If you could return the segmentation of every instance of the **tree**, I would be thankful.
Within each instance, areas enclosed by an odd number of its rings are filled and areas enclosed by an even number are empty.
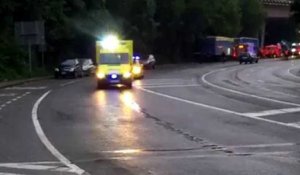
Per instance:
[[[263,5],[260,0],[241,0],[240,4],[242,11],[242,17],[241,21],[242,27],[241,35],[245,36],[256,37],[257,37],[263,26],[265,18],[265,13]]]
[[[207,34],[212,35],[232,36],[236,36],[240,31],[241,25],[240,21],[241,17],[241,12],[239,4],[239,0],[213,0],[215,1],[208,0],[204,0],[204,5],[207,9],[206,10],[206,15],[205,17],[208,22],[208,27]]]

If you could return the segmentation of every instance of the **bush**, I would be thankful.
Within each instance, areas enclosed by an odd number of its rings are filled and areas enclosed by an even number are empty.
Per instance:
[[[18,79],[29,76],[28,71],[26,71],[26,65],[24,59],[26,56],[25,52],[17,45],[16,44],[13,39],[9,40],[2,40],[2,38],[0,38],[1,43],[0,48],[0,81],[16,79]]]

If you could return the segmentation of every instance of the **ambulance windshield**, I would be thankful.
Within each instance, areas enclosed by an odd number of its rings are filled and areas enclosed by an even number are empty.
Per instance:
[[[129,62],[129,57],[128,53],[106,53],[104,54],[100,54],[100,55],[99,63],[97,64],[128,64]]]

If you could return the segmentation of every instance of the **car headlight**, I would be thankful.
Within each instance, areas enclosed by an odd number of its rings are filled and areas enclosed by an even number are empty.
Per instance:
[[[96,78],[103,79],[105,78],[105,74],[102,72],[97,72],[96,76],[98,77]]]
[[[74,68],[70,68],[69,71],[72,72],[76,69]]]
[[[132,71],[134,75],[135,74],[137,75],[140,74],[141,74],[142,70],[140,66],[134,66]]]
[[[55,72],[59,72],[59,68],[55,68],[54,70]]]
[[[123,74],[123,77],[127,79],[131,77],[131,73],[129,72],[127,72]]]
[[[293,52],[296,52],[296,49],[294,48],[290,50]]]

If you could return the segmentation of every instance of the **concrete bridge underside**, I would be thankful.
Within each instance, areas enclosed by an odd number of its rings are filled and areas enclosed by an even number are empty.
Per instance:
[[[291,13],[290,8],[293,2],[292,0],[262,0],[263,3],[266,9],[267,16],[265,25],[263,27],[261,35],[261,43],[262,45],[267,44],[272,44],[281,40],[286,40],[291,41],[295,39],[295,27],[294,23],[290,19]]]

